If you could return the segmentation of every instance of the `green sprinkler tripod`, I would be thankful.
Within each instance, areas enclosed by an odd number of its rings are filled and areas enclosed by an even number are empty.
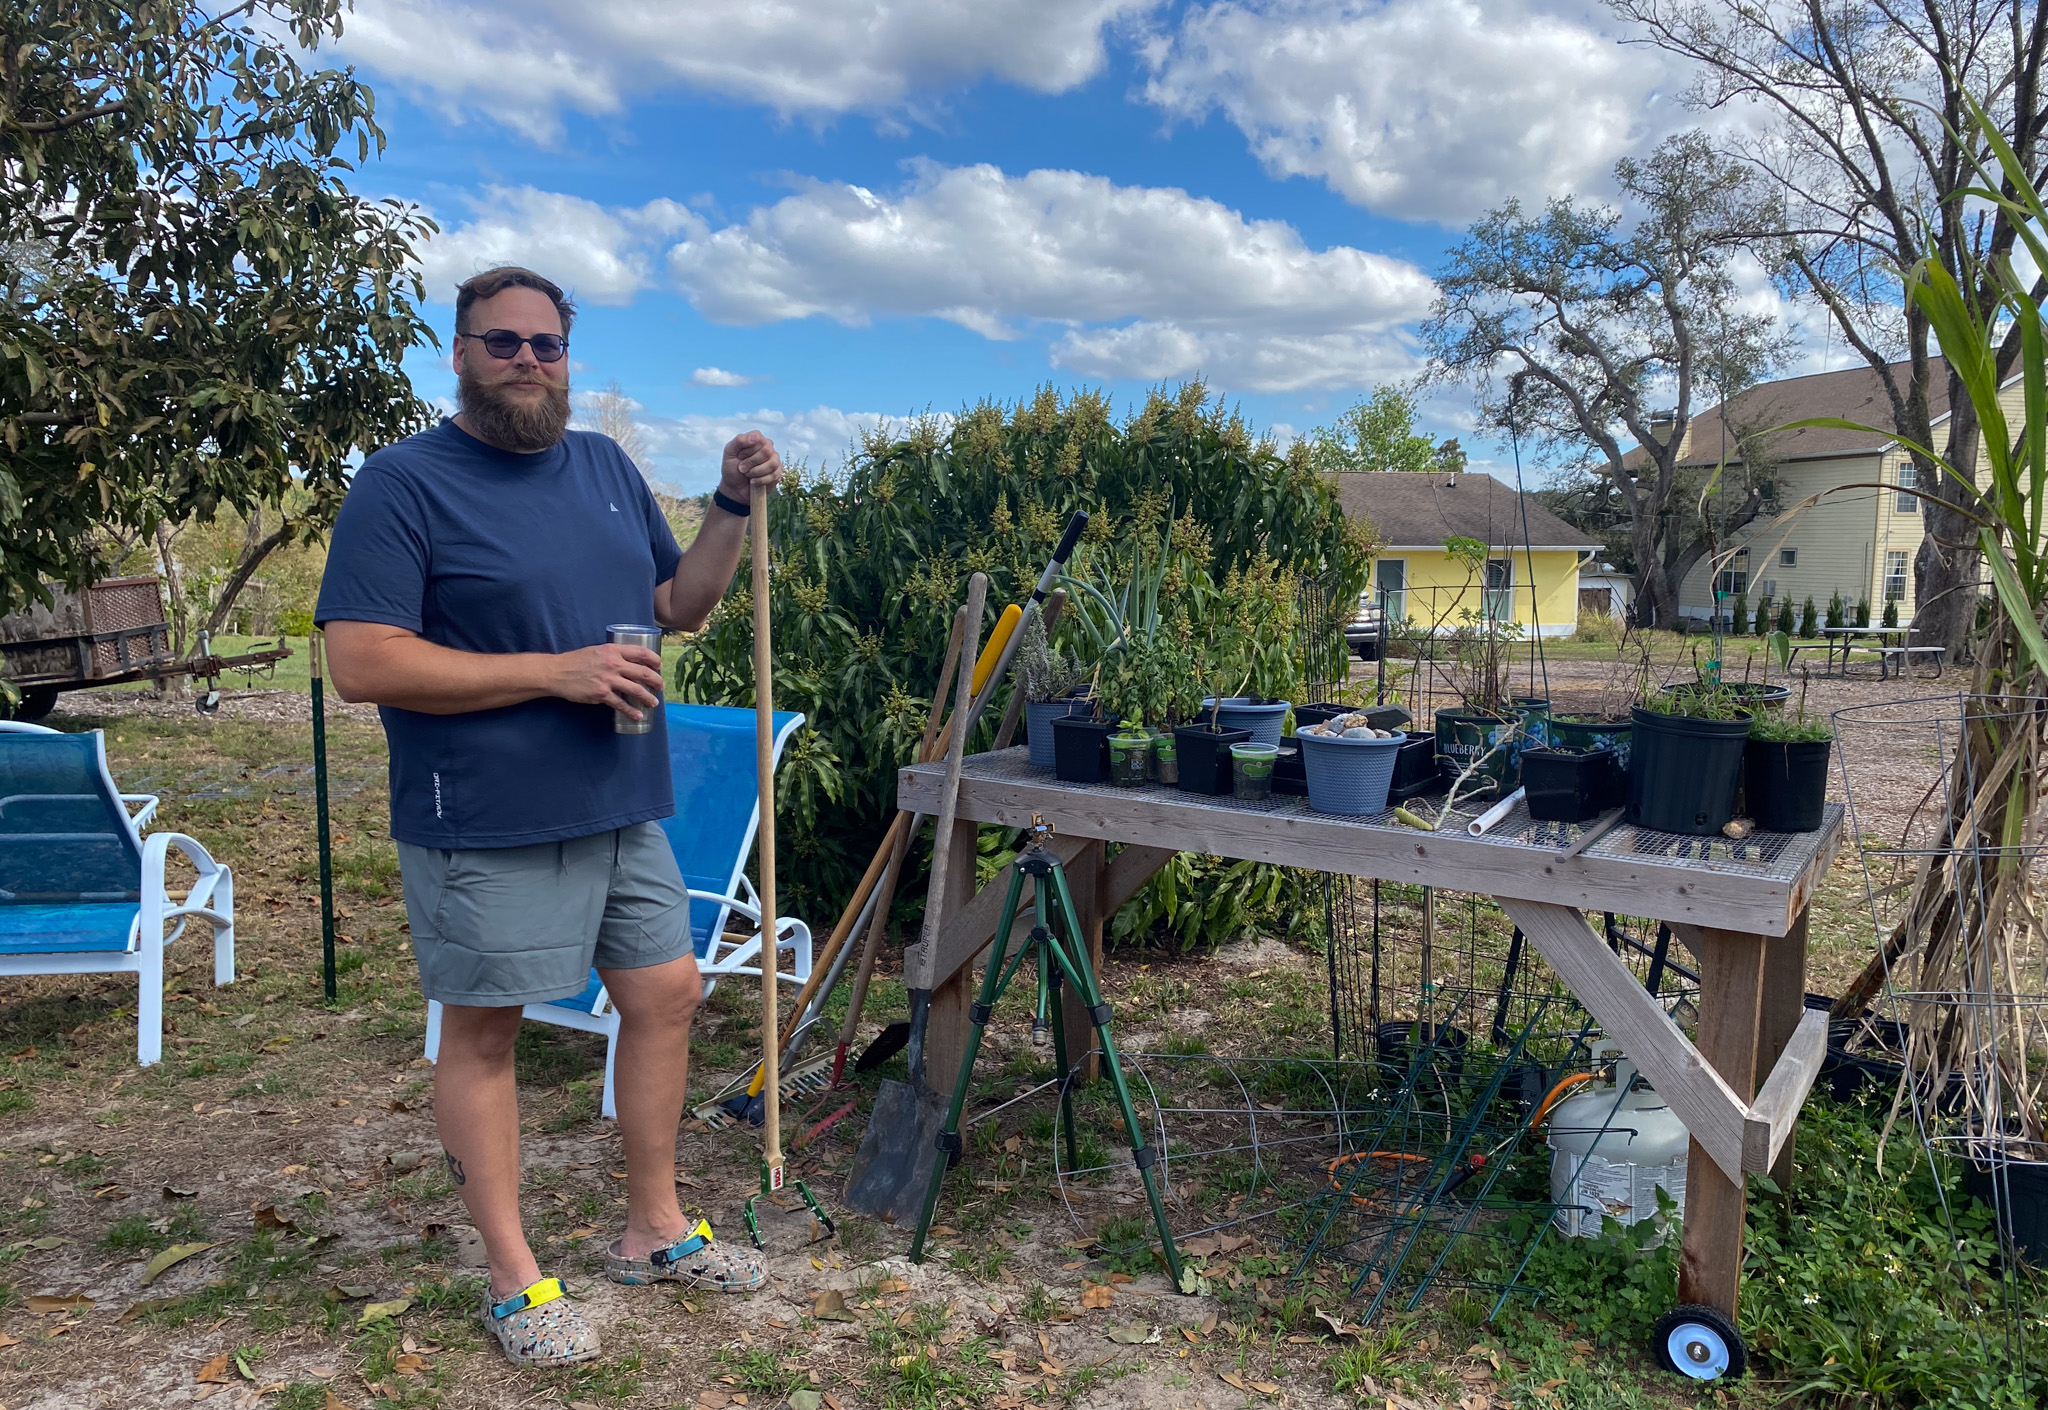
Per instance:
[[[977,1001],[970,1007],[971,1031],[946,1118],[936,1144],[943,1158],[935,1162],[911,1249],[911,1260],[922,1263],[945,1172],[962,1158],[960,1123],[975,1063],[993,1008],[1029,957],[1035,959],[1037,987],[1033,1040],[1042,1044],[1049,1025],[1055,1052],[1069,1169],[1078,1167],[1071,1091],[1077,1068],[1070,1058],[1061,1001],[1062,986],[1072,983],[1081,995],[1099,1039],[1107,1076],[1113,1084],[1136,1164],[1148,1198],[1170,1276],[1177,1287],[1188,1290],[1153,1168],[1158,1154],[1144,1139],[1111,1031],[1112,1009],[1102,998],[1061,863],[1047,845],[1052,828],[1034,814],[1028,846],[1017,859]],[[1012,931],[1026,876],[1034,887],[1035,925],[1013,955],[1009,950]]]

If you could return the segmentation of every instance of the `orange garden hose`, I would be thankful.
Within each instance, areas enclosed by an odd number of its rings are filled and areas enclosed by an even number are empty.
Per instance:
[[[1433,1164],[1432,1158],[1413,1153],[1377,1150],[1368,1150],[1339,1155],[1326,1163],[1326,1175],[1332,1193],[1345,1194],[1346,1189],[1341,1172],[1360,1162],[1375,1161],[1416,1164],[1426,1166]],[[1592,1079],[1595,1074],[1584,1072],[1569,1075],[1557,1082],[1542,1099],[1529,1123],[1532,1130],[1542,1124],[1565,1094],[1575,1087]],[[1368,1208],[1384,1203],[1382,1196],[1351,1194],[1347,1197],[1354,1203]],[[1469,1165],[1472,1170],[1483,1168],[1492,1152],[1470,1156]],[[1445,1192],[1462,1182],[1462,1177],[1448,1182]]]

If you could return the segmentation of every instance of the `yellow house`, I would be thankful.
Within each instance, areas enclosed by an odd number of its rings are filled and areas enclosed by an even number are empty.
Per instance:
[[[1899,622],[1910,623],[1917,606],[1913,565],[1925,533],[1920,499],[1895,487],[1912,484],[1913,466],[1906,454],[1876,434],[1825,428],[1804,428],[1779,434],[1766,442],[1772,464],[1765,508],[1752,523],[1728,534],[1723,544],[1734,551],[1716,574],[1710,561],[1695,566],[1680,587],[1680,613],[1703,621],[1714,614],[1717,588],[1723,614],[1740,592],[1753,612],[1766,597],[1776,606],[1790,601],[1798,612],[1810,596],[1822,612],[1837,592],[1851,610],[1860,599],[1871,604],[1871,621],[1878,622],[1887,602],[1897,602]],[[1890,404],[1874,371],[1863,366],[1764,384],[1734,397],[1729,422],[1748,431],[1814,417],[1837,417],[1877,427],[1891,424]],[[1722,407],[1702,411],[1688,425],[1681,463],[1692,468],[1712,467],[1723,453]],[[1929,390],[1936,446],[1946,443],[1946,370],[1937,357]],[[2001,402],[2015,425],[2024,413],[2016,377],[2001,392]],[[1787,524],[1774,524],[1781,511],[1824,491],[1827,495]]]
[[[1333,476],[1346,516],[1370,522],[1384,546],[1374,566],[1374,587],[1390,621],[1439,635],[1492,618],[1517,624],[1525,636],[1566,637],[1576,629],[1579,568],[1599,547],[1589,536],[1569,526],[1540,504],[1483,472],[1343,472]],[[1466,540],[1463,553],[1446,545]]]

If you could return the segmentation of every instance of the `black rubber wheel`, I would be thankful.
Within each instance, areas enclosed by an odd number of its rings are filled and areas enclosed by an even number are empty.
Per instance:
[[[1739,1378],[1747,1369],[1747,1349],[1734,1323],[1717,1309],[1702,1305],[1681,1305],[1668,1312],[1656,1322],[1650,1346],[1661,1368],[1694,1380],[1706,1381]]]
[[[10,717],[16,721],[27,723],[39,722],[51,713],[57,700],[58,690],[48,687],[39,687],[25,690],[20,701],[13,710]]]

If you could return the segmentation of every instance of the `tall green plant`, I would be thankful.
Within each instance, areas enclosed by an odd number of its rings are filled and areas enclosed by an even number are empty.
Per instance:
[[[924,725],[954,613],[975,570],[991,577],[985,635],[1001,605],[1026,598],[1076,509],[1093,516],[1074,565],[1075,576],[1100,581],[1104,566],[1166,537],[1171,513],[1174,553],[1199,561],[1220,584],[1265,560],[1291,573],[1318,574],[1354,598],[1366,581],[1368,546],[1364,532],[1346,522],[1333,490],[1307,463],[1305,448],[1282,455],[1197,384],[1153,395],[1135,414],[1119,422],[1104,396],[1046,391],[1013,406],[983,402],[948,425],[933,419],[869,436],[841,474],[797,474],[770,503],[776,701],[808,715],[807,755],[785,757],[781,786],[834,769],[836,794],[814,783],[815,813],[786,818],[778,836],[792,901],[829,915],[852,888],[894,803],[895,770],[910,759]],[[686,699],[741,705],[752,701],[751,618],[743,565],[741,584],[685,646],[674,675]],[[1084,655],[1088,638],[1079,611],[1069,611],[1055,632],[1055,646]],[[1006,701],[1004,687],[971,743],[988,748]],[[898,891],[912,907],[924,888],[913,876]],[[1175,606],[1175,589],[1162,583],[1160,598]]]

